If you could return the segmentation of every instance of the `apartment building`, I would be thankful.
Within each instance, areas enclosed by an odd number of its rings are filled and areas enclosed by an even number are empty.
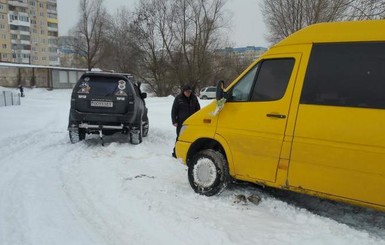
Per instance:
[[[57,0],[0,0],[0,61],[23,64],[42,65],[48,65],[55,66],[59,65],[58,50],[58,29]]]
[[[260,55],[267,51],[267,48],[262,47],[250,46],[245,46],[247,47],[242,47],[232,48],[230,47],[220,50],[219,51],[224,54],[231,54],[236,55],[239,59],[253,60],[257,59]]]

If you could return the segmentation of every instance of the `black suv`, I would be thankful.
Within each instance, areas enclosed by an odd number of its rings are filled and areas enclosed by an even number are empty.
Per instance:
[[[127,74],[92,72],[88,72],[83,74],[77,82],[73,90],[71,98],[71,108],[70,108],[68,129],[71,143],[75,143],[85,139],[86,134],[99,134],[102,139],[102,135],[109,135],[120,132],[128,136],[131,144],[138,144],[142,142],[142,137],[147,136],[149,128],[148,111],[144,100],[148,94],[140,92],[140,84],[136,83],[131,75]]]

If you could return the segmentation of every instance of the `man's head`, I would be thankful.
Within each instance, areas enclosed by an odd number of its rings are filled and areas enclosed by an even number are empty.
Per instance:
[[[192,92],[192,89],[190,85],[185,85],[182,87],[182,91],[183,93],[186,97],[190,97]]]

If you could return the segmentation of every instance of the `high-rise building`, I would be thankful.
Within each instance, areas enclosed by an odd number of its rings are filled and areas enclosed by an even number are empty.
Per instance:
[[[38,65],[59,65],[58,50],[58,29],[57,0],[0,0],[0,62],[7,62]]]

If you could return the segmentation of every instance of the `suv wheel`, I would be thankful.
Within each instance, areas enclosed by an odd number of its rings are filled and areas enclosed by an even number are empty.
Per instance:
[[[85,134],[86,134],[84,129],[73,129],[75,130],[70,130],[69,133],[69,137],[72,144],[74,144],[85,139]]]
[[[136,145],[142,143],[143,127],[141,123],[139,127],[135,127],[131,129],[129,135],[130,139],[130,143]]]
[[[149,121],[147,120],[148,121],[143,121],[142,123],[143,131],[143,135],[141,136],[146,137],[148,135],[149,129]]]

